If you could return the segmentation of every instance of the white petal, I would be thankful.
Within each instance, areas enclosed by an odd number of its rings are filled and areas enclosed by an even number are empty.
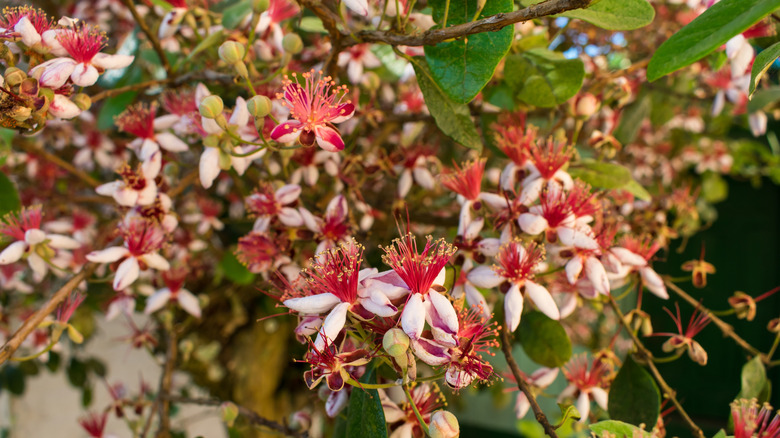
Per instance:
[[[176,136],[170,133],[165,132],[159,133],[155,136],[160,146],[165,149],[172,152],[180,152],[187,151],[189,148],[187,144]]]
[[[578,279],[583,267],[582,259],[578,256],[574,256],[570,261],[566,263],[565,268],[566,277],[570,284],[575,284]]]
[[[508,204],[507,200],[502,196],[498,194],[482,192],[479,196],[479,199],[492,210],[497,211],[507,208]]]
[[[165,271],[170,269],[170,265],[168,261],[158,253],[147,253],[139,258],[149,267],[161,271]]]
[[[319,314],[329,310],[342,301],[333,294],[327,293],[309,296],[289,299],[284,301],[283,304],[287,307],[298,312],[305,314]]]
[[[293,208],[287,207],[283,207],[278,216],[280,221],[287,227],[300,227],[304,225],[304,221],[302,216],[299,211]]]
[[[595,290],[601,294],[606,295],[610,293],[610,285],[606,270],[600,261],[594,257],[590,257],[586,260],[585,265],[586,275],[593,285]]]
[[[37,229],[30,229],[25,232],[25,242],[29,245],[36,245],[46,240],[46,234],[43,230]]]
[[[596,402],[602,409],[607,410],[608,408],[608,396],[607,392],[603,389],[599,387],[591,387],[590,392]]]
[[[457,314],[453,307],[451,302],[439,292],[433,291],[428,292],[428,298],[436,312],[450,333],[457,334],[459,327]]]
[[[57,118],[66,119],[71,119],[81,114],[82,110],[66,96],[58,94],[56,94],[49,108],[48,113]]]
[[[566,227],[558,227],[557,232],[558,236],[563,244],[567,246],[573,246],[584,249],[592,250],[596,250],[600,247],[595,239],[581,231]]]
[[[470,307],[479,307],[481,310],[481,314],[485,319],[490,319],[490,309],[484,296],[474,287],[470,284],[466,283],[463,287],[466,297],[467,302]]]
[[[490,267],[486,266],[477,266],[468,273],[467,276],[468,281],[478,287],[485,288],[494,288],[500,285],[505,280]]]
[[[425,311],[421,296],[417,293],[412,293],[406,303],[401,316],[401,324],[404,331],[411,338],[415,340],[419,338],[423,330],[425,322]]]
[[[133,257],[129,257],[118,266],[113,284],[113,288],[118,291],[126,288],[134,282],[138,277],[140,272],[140,268],[137,260]]]
[[[512,284],[505,296],[504,303],[505,321],[510,332],[514,332],[517,328],[520,322],[524,304],[522,295],[517,284]]]
[[[37,66],[35,70],[41,68],[43,71],[39,79],[39,83],[46,88],[57,89],[63,86],[74,71],[76,67],[76,62],[69,58],[57,58]]]
[[[60,249],[75,249],[81,247],[81,243],[70,237],[65,236],[57,234],[47,234],[46,237],[49,241],[49,246],[53,248]]]
[[[650,267],[645,267],[639,271],[645,287],[657,296],[663,299],[668,299],[669,296],[662,278]]]
[[[576,407],[579,412],[581,416],[579,422],[582,423],[586,422],[588,419],[590,411],[590,400],[587,393],[581,392],[576,402]]]
[[[96,187],[95,191],[99,194],[105,196],[112,196],[120,189],[125,186],[122,181],[113,181],[115,182],[106,183]]]
[[[315,342],[315,347],[319,350],[325,349],[327,339],[327,344],[332,343],[336,338],[344,327],[346,320],[347,313],[351,304],[349,303],[341,303],[334,307],[325,319]]]
[[[110,55],[111,54],[98,53],[93,58],[91,62],[94,66],[101,68],[105,70],[112,69],[121,69],[129,66],[134,61],[134,56],[118,54]]]
[[[401,174],[398,182],[397,189],[396,193],[399,198],[404,199],[410,190],[413,184],[413,180],[411,172],[406,168]]]
[[[181,308],[191,315],[197,318],[201,318],[201,310],[200,306],[199,301],[195,295],[194,295],[186,289],[182,289],[177,292],[176,297],[178,303]]]
[[[275,198],[280,204],[285,205],[292,203],[298,199],[301,193],[302,189],[299,185],[295,184],[288,184],[278,189],[275,193]]]
[[[413,172],[414,180],[422,187],[427,190],[432,190],[435,186],[435,179],[431,173],[427,168],[419,167],[414,167],[412,171]]]
[[[541,312],[548,316],[549,318],[557,320],[560,319],[560,314],[557,305],[546,288],[531,281],[525,281],[525,291],[529,298],[534,302]]]
[[[38,33],[34,26],[30,20],[27,16],[23,16],[16,24],[14,27],[14,31],[19,33],[21,37],[22,42],[29,48],[41,42],[42,38]]]
[[[532,235],[536,235],[542,232],[548,228],[548,224],[547,220],[543,217],[539,215],[528,213],[522,213],[518,218],[518,223],[522,230],[526,233]]]
[[[364,16],[368,16],[368,9],[367,0],[343,0],[346,6],[351,10],[360,15]]]
[[[164,288],[159,290],[149,297],[147,299],[145,308],[144,313],[148,315],[155,312],[160,309],[164,307],[169,301],[171,294],[170,290],[168,288]]]
[[[29,255],[27,259],[28,263],[33,271],[35,280],[36,282],[41,281],[48,271],[48,267],[46,261],[41,257],[34,252]]]
[[[15,241],[3,250],[0,254],[0,265],[5,265],[13,263],[17,261],[22,257],[24,253],[27,248],[27,244],[23,241]]]
[[[219,150],[216,148],[206,147],[201,156],[199,166],[199,176],[202,186],[207,189],[210,188],[216,178],[220,174],[219,159]]]
[[[609,250],[613,254],[618,258],[621,263],[633,266],[646,266],[647,262],[645,258],[625,248],[619,247],[614,247]]]
[[[129,251],[125,247],[114,246],[98,251],[94,251],[86,255],[86,260],[96,263],[112,263],[118,260],[127,255],[129,255]]]
[[[74,84],[74,85],[82,87],[87,87],[95,84],[99,76],[98,70],[90,64],[80,63],[75,66],[75,67],[70,77]]]

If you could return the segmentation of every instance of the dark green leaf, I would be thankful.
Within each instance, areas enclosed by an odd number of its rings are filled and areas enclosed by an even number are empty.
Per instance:
[[[584,65],[580,59],[565,59],[562,54],[545,49],[536,48],[520,54],[508,56],[504,69],[505,81],[517,91],[517,97],[524,102],[539,107],[552,107],[566,101],[577,93],[582,85],[584,74]]]
[[[349,410],[347,409],[340,413],[335,420],[334,428],[333,429],[332,438],[346,438],[347,423],[347,419],[349,414]]]
[[[741,390],[736,398],[743,398],[745,399],[758,398],[761,393],[765,388],[767,380],[766,371],[764,365],[761,361],[760,357],[756,356],[745,364],[742,369],[741,376]],[[759,400],[760,403],[766,400]]]
[[[443,91],[455,102],[466,103],[474,98],[492,77],[498,64],[508,51],[512,42],[513,26],[507,26],[497,32],[485,32],[454,40],[440,43],[434,46],[425,46],[425,56],[433,78]],[[429,4],[433,9],[433,18],[438,24],[442,23],[446,6],[449,5],[446,26],[455,25],[473,21],[478,11],[478,0],[462,0],[453,2],[446,0],[431,0]],[[513,0],[492,0],[484,3],[484,7],[476,19],[512,11]]]
[[[722,0],[708,9],[662,44],[654,54],[647,68],[647,79],[653,81],[690,64],[700,59],[721,46],[734,36],[743,32],[767,15],[780,7],[780,0]]]
[[[20,395],[24,393],[25,387],[25,378],[24,374],[19,367],[12,365],[6,365],[3,371],[3,378],[6,388],[14,395]]]
[[[751,72],[751,78],[749,92],[751,97],[755,91],[756,86],[760,79],[777,59],[780,55],[780,42],[778,42],[760,52],[755,58]]]
[[[753,95],[752,99],[748,102],[747,111],[750,113],[763,109],[777,102],[780,98],[780,87],[776,86],[770,88],[758,90]]]
[[[236,29],[241,23],[252,11],[252,0],[242,0],[224,10],[222,18],[222,24],[225,29]]]
[[[91,405],[93,398],[93,391],[91,386],[87,386],[83,388],[82,393],[82,400],[81,398],[82,407],[87,408]]]
[[[633,438],[636,431],[639,432],[642,437],[648,436],[648,434],[637,427],[630,424],[615,420],[607,420],[589,425],[590,430],[600,437],[604,432],[608,432],[619,438]]]
[[[96,375],[100,377],[105,377],[107,373],[106,367],[104,363],[97,359],[91,358],[86,362],[86,366],[88,370],[89,370]]]
[[[645,201],[649,201],[652,199],[652,195],[638,182],[636,180],[632,179],[629,183],[622,187],[622,189],[627,191],[636,197],[637,199]]]
[[[46,366],[52,373],[57,371],[61,362],[61,355],[53,351],[49,353],[48,361],[46,362]]]
[[[632,143],[637,136],[643,120],[649,116],[651,112],[651,107],[652,99],[646,95],[637,100],[627,108],[621,116],[620,121],[613,134],[618,141],[625,145]]]
[[[559,367],[565,364],[572,355],[571,341],[559,321],[551,319],[539,311],[533,311],[523,315],[518,332],[518,339],[527,355],[535,362],[541,365],[552,368]]]
[[[21,203],[18,192],[15,186],[4,173],[0,173],[0,218],[10,212],[21,210]]]
[[[78,387],[82,387],[85,383],[87,379],[87,369],[85,363],[73,358],[69,363],[67,367],[67,376],[69,381],[73,386]]]
[[[606,189],[610,190],[623,188],[633,180],[630,171],[626,168],[618,164],[594,161],[595,160],[583,160],[578,167],[568,168],[568,173],[574,178],[580,179],[595,188]]]
[[[631,30],[643,27],[651,23],[655,16],[655,11],[652,5],[645,0],[603,0],[595,4],[593,4],[586,9],[575,9],[562,14],[561,15],[566,17],[580,19],[602,28],[610,30]]]
[[[19,367],[23,374],[27,376],[34,376],[39,374],[39,362],[32,360],[26,360],[28,361],[23,361],[19,363]]]
[[[625,360],[615,379],[610,387],[608,403],[608,410],[610,418],[639,426],[643,424],[648,427],[655,426],[660,412],[660,392],[655,382],[648,372],[634,361],[629,354]]]
[[[98,115],[97,126],[99,130],[110,130],[114,125],[114,117],[118,115],[126,109],[133,101],[138,93],[135,91],[131,91],[124,93],[105,99]]]
[[[236,284],[243,285],[251,284],[255,278],[255,274],[251,273],[247,268],[238,261],[232,252],[226,252],[221,260],[219,265],[227,278]]]
[[[377,389],[365,389],[353,388],[349,403],[346,433],[346,438],[360,438],[367,437],[378,438],[387,437],[387,431],[384,413],[379,397]],[[375,369],[371,366],[359,381],[363,383],[375,383]]]
[[[412,61],[420,88],[422,92],[427,106],[437,125],[442,132],[457,142],[471,149],[482,151],[482,142],[480,136],[475,127],[467,105],[454,102],[445,94],[441,90],[433,79],[426,63],[422,60],[413,59]]]

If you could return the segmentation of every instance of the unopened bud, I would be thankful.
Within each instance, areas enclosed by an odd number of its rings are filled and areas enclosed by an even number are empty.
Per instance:
[[[385,351],[393,357],[398,357],[402,355],[405,355],[410,343],[409,337],[400,328],[392,328],[386,332],[383,338],[383,347]]]
[[[22,122],[30,118],[32,112],[29,107],[21,106],[17,106],[12,109],[7,113],[10,117],[19,122]]]
[[[247,101],[247,108],[250,114],[254,117],[258,118],[262,118],[270,114],[272,107],[272,102],[268,97],[260,95],[256,95]]]
[[[221,150],[220,149],[218,161],[219,168],[226,171],[229,170],[232,166],[232,160],[230,155]]]
[[[429,427],[429,436],[432,438],[454,438],[459,437],[460,433],[458,421],[454,414],[445,410],[440,410],[433,413]]]
[[[777,318],[770,320],[767,326],[767,328],[770,332],[775,333],[780,333],[780,318]]]
[[[214,119],[223,113],[224,105],[222,99],[218,96],[214,95],[210,95],[203,99],[199,105],[199,111],[202,116],[209,119]]]
[[[78,93],[70,99],[83,111],[89,110],[92,104],[91,98],[87,95],[83,93]]]
[[[706,366],[708,359],[708,354],[698,342],[694,340],[691,340],[691,344],[688,351],[690,358],[702,366]]]
[[[598,100],[594,95],[589,93],[585,93],[579,97],[576,102],[575,112],[577,116],[585,118],[590,117],[595,114],[598,109],[599,104]]]
[[[27,78],[27,74],[22,70],[18,68],[14,67],[9,67],[5,72],[5,81],[8,86],[13,87],[18,85]]]
[[[234,403],[230,402],[223,402],[220,406],[220,412],[223,420],[228,427],[232,427],[239,414],[239,409]]]
[[[303,48],[303,43],[299,35],[293,33],[289,33],[284,36],[282,42],[282,46],[285,52],[292,54],[297,54],[301,52]]]
[[[625,317],[627,322],[635,332],[639,331],[644,336],[648,336],[653,332],[651,320],[649,314],[641,310],[637,309],[633,309],[627,313]]]
[[[312,421],[311,416],[308,412],[304,411],[297,411],[290,415],[289,422],[289,426],[292,430],[299,431],[305,431],[309,429]]]
[[[269,0],[254,0],[252,4],[253,12],[257,14],[260,14],[264,12],[269,8],[270,2]]]
[[[218,50],[219,56],[222,60],[231,65],[235,64],[242,61],[246,53],[246,50],[243,44],[235,41],[226,41],[220,46]]]
[[[748,321],[752,321],[756,315],[756,303],[752,296],[738,290],[734,295],[728,298],[729,305],[736,311],[736,316],[740,319],[745,319]]]

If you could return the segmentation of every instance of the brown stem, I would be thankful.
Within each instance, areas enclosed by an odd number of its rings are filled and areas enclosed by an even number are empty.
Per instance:
[[[133,0],[122,0],[133,16],[137,24],[150,41],[155,51],[160,59],[162,65],[168,76],[171,76],[171,67],[158,38],[145,22],[136,9]]]
[[[37,155],[67,171],[81,180],[93,188],[98,187],[101,183],[97,180],[85,172],[77,168],[70,163],[62,159],[58,156],[28,142],[23,140],[24,141],[15,142],[14,144],[26,152],[32,154]]]
[[[731,325],[725,322],[715,315],[708,309],[701,306],[700,302],[696,300],[667,278],[665,281],[667,287],[674,291],[679,296],[693,306],[699,308],[701,312],[706,314],[709,318],[721,331],[724,335],[731,338],[741,347],[753,355],[759,356],[763,362],[767,364],[770,362],[770,358],[751,345],[737,334]]]
[[[198,179],[199,174],[197,168],[186,175],[181,179],[177,185],[167,192],[167,195],[174,198],[180,194],[190,185]]]
[[[0,350],[0,364],[2,364],[11,358],[11,357],[25,340],[40,324],[46,317],[52,313],[81,282],[91,275],[97,265],[87,264],[80,272],[73,277],[55,293],[44,306],[26,320],[22,325],[11,337]]]
[[[292,437],[305,438],[309,436],[307,431],[296,431],[287,426],[260,416],[255,412],[245,407],[236,405],[240,415],[244,416],[251,424],[267,428],[285,435]],[[170,402],[177,403],[192,404],[204,406],[212,406],[217,407],[223,404],[221,400],[189,398],[178,396],[167,396],[166,400]]]
[[[155,437],[159,438],[170,438],[170,402],[169,397],[172,384],[172,378],[177,355],[177,341],[176,330],[172,323],[169,331],[167,352],[163,372],[160,379],[159,389],[157,397],[160,400],[158,404],[159,414],[159,427]]]
[[[626,330],[631,338],[637,350],[637,354],[641,357],[650,369],[665,396],[671,400],[678,412],[695,436],[699,438],[704,438],[704,433],[695,423],[686,412],[676,397],[676,392],[667,383],[663,378],[653,361],[653,355],[643,344],[626,320],[615,299],[609,295],[610,304],[618,317],[622,325]]]
[[[501,348],[508,364],[520,390],[525,394],[529,402],[537,420],[543,427],[547,435],[552,438],[558,438],[555,429],[550,423],[538,404],[534,395],[524,378],[517,363],[512,356],[511,345],[507,328],[504,326],[501,330]]]
[[[155,80],[151,80],[125,86],[103,91],[91,97],[91,101],[94,103],[103,99],[118,95],[126,92],[140,90],[154,86],[159,85],[167,84],[173,81],[172,77],[167,79]]]

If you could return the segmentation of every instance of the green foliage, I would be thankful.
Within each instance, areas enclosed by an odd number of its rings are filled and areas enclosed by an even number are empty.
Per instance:
[[[4,173],[0,173],[0,218],[6,214],[21,209],[21,201],[17,190],[14,184]]]
[[[748,103],[747,109],[749,113],[764,109],[780,100],[780,86],[776,86],[756,91],[753,95],[752,98]]]
[[[766,374],[766,370],[759,356],[756,356],[745,364],[742,369],[741,376],[741,389],[736,398],[738,399],[742,398],[747,399],[756,398],[760,404],[768,400],[768,388],[769,382]]]
[[[613,134],[618,141],[625,145],[632,143],[638,134],[642,121],[648,117],[651,113],[652,107],[652,100],[649,95],[644,95],[628,107],[624,112],[618,125]]]
[[[652,5],[645,0],[602,0],[585,9],[576,9],[560,15],[571,18],[581,19],[601,28],[611,30],[631,30],[640,28],[646,26],[652,22],[655,16],[655,11]]]
[[[561,419],[559,423],[562,426],[566,421],[570,420],[577,420],[581,418],[581,415],[575,406],[570,404],[566,405],[564,404],[558,403],[558,406],[561,412]]]
[[[225,9],[222,16],[222,24],[225,29],[236,29],[241,23],[252,11],[252,0],[243,0],[230,6]]]
[[[734,36],[743,32],[762,18],[780,7],[780,0],[722,0],[711,7],[663,43],[653,55],[647,69],[647,79],[653,81],[697,61],[721,46]]]
[[[457,103],[466,103],[472,100],[482,89],[492,77],[497,65],[504,57],[511,46],[514,26],[507,26],[496,32],[485,32],[425,47],[425,56],[433,78],[444,93]],[[450,1],[446,0],[433,0],[429,3],[433,9],[433,19],[441,25],[449,2],[446,26],[465,23],[493,15],[512,11],[513,4],[512,0],[494,0],[483,2],[484,8],[479,12],[477,0]]]
[[[761,78],[780,55],[780,42],[778,42],[760,52],[755,58],[751,72],[751,78],[749,90],[749,95],[752,96],[755,91],[757,83],[759,82]]]
[[[457,142],[468,148],[480,151],[482,150],[482,142],[472,120],[468,106],[464,104],[454,102],[441,90],[431,75],[430,69],[424,61],[413,59],[412,63],[416,74],[418,83],[422,92],[427,106],[437,125],[442,132]]]
[[[25,387],[25,375],[19,366],[13,365],[5,365],[0,372],[0,388],[4,388],[14,395],[20,395],[24,393]]]
[[[222,43],[224,38],[224,31],[220,30],[212,33],[205,38],[197,45],[195,47],[186,58],[185,62],[188,62],[193,59],[196,55],[205,50],[211,47],[218,45]]]
[[[702,178],[702,195],[707,202],[714,203],[720,202],[726,199],[728,195],[728,184],[720,174],[713,172],[706,172]]]
[[[535,362],[541,365],[552,368],[564,365],[570,358],[572,354],[572,347],[571,342],[565,330],[559,321],[551,319],[539,311],[533,311],[523,315],[518,332],[518,339],[527,355]]]
[[[379,438],[387,437],[387,432],[384,413],[377,389],[360,389],[356,388],[351,392],[346,429],[346,438],[372,437]],[[363,383],[376,383],[375,370],[372,366],[367,371],[359,381]]]
[[[130,91],[114,96],[110,97],[104,100],[101,108],[98,114],[97,123],[97,128],[100,130],[109,130],[113,128],[114,124],[114,118],[126,109],[130,105],[132,104],[138,93],[137,91]]]
[[[251,273],[247,268],[238,261],[232,252],[226,252],[220,261],[219,266],[222,271],[227,278],[234,283],[240,285],[247,285],[252,283],[255,278],[255,274]]]
[[[640,432],[640,436],[647,437],[649,434],[637,427],[621,421],[613,420],[607,420],[589,425],[590,430],[598,436],[601,436],[604,432],[608,432],[619,438],[633,438],[636,432]]]
[[[637,425],[643,424],[651,428],[656,422],[660,413],[660,392],[655,382],[649,373],[628,355],[610,388],[608,404],[608,411],[611,419]]]
[[[597,161],[593,160],[583,160],[578,166],[569,168],[568,173],[574,178],[580,179],[595,188],[610,190],[625,190],[642,200],[648,200],[652,197],[644,188],[643,186],[633,179],[629,170],[622,165]]]
[[[525,52],[507,57],[504,71],[506,82],[515,90],[517,98],[531,105],[539,107],[552,107],[565,102],[579,91],[582,85],[585,72],[583,62],[578,59],[567,59],[560,53],[540,48],[536,48]]]

